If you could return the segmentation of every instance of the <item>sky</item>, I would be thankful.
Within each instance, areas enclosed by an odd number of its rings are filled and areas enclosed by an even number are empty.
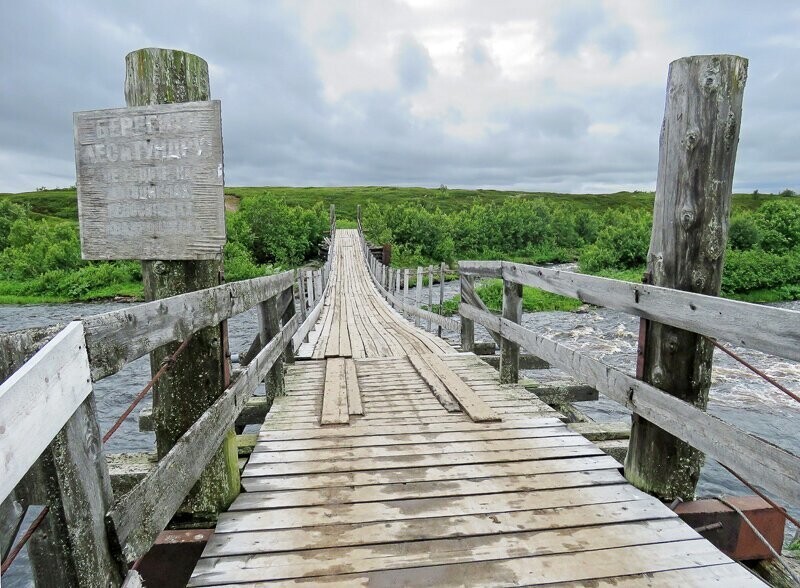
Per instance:
[[[600,193],[621,190],[654,189],[669,62],[691,54],[734,53],[750,59],[734,185],[734,191],[800,189],[800,4],[795,1],[672,0],[668,1],[408,0],[182,1],[0,0],[0,193],[69,186],[75,183],[72,112],[124,106],[124,57],[130,51],[145,47],[175,48],[197,54],[209,62],[212,98],[222,100],[226,184],[232,186],[404,185]]]

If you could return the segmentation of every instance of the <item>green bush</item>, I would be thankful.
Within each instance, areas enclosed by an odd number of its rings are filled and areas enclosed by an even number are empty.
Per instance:
[[[250,197],[242,202],[240,214],[243,220],[237,218],[230,222],[235,230],[232,239],[246,246],[250,241],[255,262],[294,266],[300,265],[307,259],[314,256],[326,233],[329,229],[328,214],[319,203],[310,208],[295,206],[288,206],[284,201],[267,192],[259,196]],[[244,223],[249,229],[249,235],[245,229]]]
[[[747,213],[736,217],[731,220],[729,231],[729,243],[731,247],[736,250],[745,250],[752,249],[760,243],[762,237],[760,228],[756,218],[753,214]]]
[[[652,219],[648,215],[632,211],[625,213],[616,213],[612,215],[606,215],[606,225],[599,233],[595,242],[584,249],[579,261],[581,270],[592,273],[608,269],[623,269],[639,267],[646,262],[651,232]]]

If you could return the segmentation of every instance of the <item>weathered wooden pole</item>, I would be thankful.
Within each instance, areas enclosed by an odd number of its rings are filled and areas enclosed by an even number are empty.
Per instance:
[[[415,306],[417,310],[421,309],[421,305],[423,285],[423,268],[420,266],[418,266],[416,274],[415,302]],[[415,314],[415,326],[420,327],[421,322],[419,314]]]
[[[719,295],[727,237],[733,176],[740,128],[743,93],[747,74],[747,60],[737,55],[689,56],[672,62],[668,76],[666,107],[661,133],[653,228],[648,259],[648,270],[654,285],[710,295]],[[645,381],[702,409],[706,408],[711,377],[713,346],[706,337],[651,321],[646,327],[642,376]],[[702,453],[635,414],[625,466],[625,476],[636,486],[664,499],[693,498],[703,460]]]
[[[470,352],[474,351],[474,321],[461,315],[460,320],[461,350],[464,352]],[[474,291],[474,276],[468,275],[460,273],[460,299],[462,304],[465,304],[468,299],[467,291]]]
[[[172,370],[155,384],[153,411],[158,458],[163,457],[183,434],[211,405],[226,387],[227,359],[225,355],[226,326],[222,325],[204,329],[194,334],[191,342]],[[128,106],[135,106],[209,100],[210,94],[207,62],[197,56],[177,50],[148,48],[131,52],[126,57],[125,99]],[[145,300],[150,301],[218,285],[222,282],[223,264],[221,253],[219,259],[198,261],[147,260],[142,262]],[[213,518],[233,500],[240,488],[235,433],[231,430],[219,451],[211,461],[180,511]],[[163,361],[175,351],[179,341],[160,348],[151,353],[151,373],[157,372]]]
[[[500,343],[500,383],[517,383],[519,378],[519,345],[501,336]],[[523,292],[522,285],[503,279],[503,293],[502,316],[507,319],[520,324],[522,316],[522,296]]]
[[[428,269],[428,311],[432,313],[433,311],[433,266],[429,264]],[[431,316],[429,316],[427,321],[428,331],[431,332],[433,331],[433,322]]]
[[[439,297],[439,315],[443,316],[444,309],[443,308],[445,288],[445,271],[446,269],[445,262],[441,262],[440,267],[440,274]],[[437,330],[437,334],[440,338],[442,335],[442,326],[438,324]]]
[[[410,270],[407,268],[404,269],[403,296],[403,300],[404,304],[409,304],[409,292]],[[403,313],[407,318],[411,315],[405,308]]]

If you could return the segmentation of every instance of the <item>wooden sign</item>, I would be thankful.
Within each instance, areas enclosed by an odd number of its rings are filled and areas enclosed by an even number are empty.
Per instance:
[[[220,101],[208,101],[79,112],[74,114],[74,136],[82,258],[97,260],[132,259],[187,260],[212,259],[220,256],[225,239],[223,156]]]

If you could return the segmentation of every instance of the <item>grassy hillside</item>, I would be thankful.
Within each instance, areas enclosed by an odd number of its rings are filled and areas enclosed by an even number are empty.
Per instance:
[[[572,206],[598,212],[618,208],[652,210],[654,196],[652,192],[620,192],[612,194],[574,194],[489,190],[471,190],[440,188],[360,186],[356,187],[226,187],[228,208],[236,207],[235,198],[244,199],[268,192],[273,195],[285,199],[287,205],[309,207],[321,201],[326,207],[335,203],[338,217],[348,219],[354,218],[356,206],[370,201],[387,204],[409,203],[430,208],[438,208],[447,213],[467,208],[474,203],[489,204],[498,204],[509,198],[568,203]],[[48,216],[77,221],[77,201],[75,189],[65,188],[14,194],[0,193],[0,199],[10,200],[18,204],[27,204],[36,216]],[[766,201],[783,198],[772,194],[734,194],[734,211],[754,210]]]

